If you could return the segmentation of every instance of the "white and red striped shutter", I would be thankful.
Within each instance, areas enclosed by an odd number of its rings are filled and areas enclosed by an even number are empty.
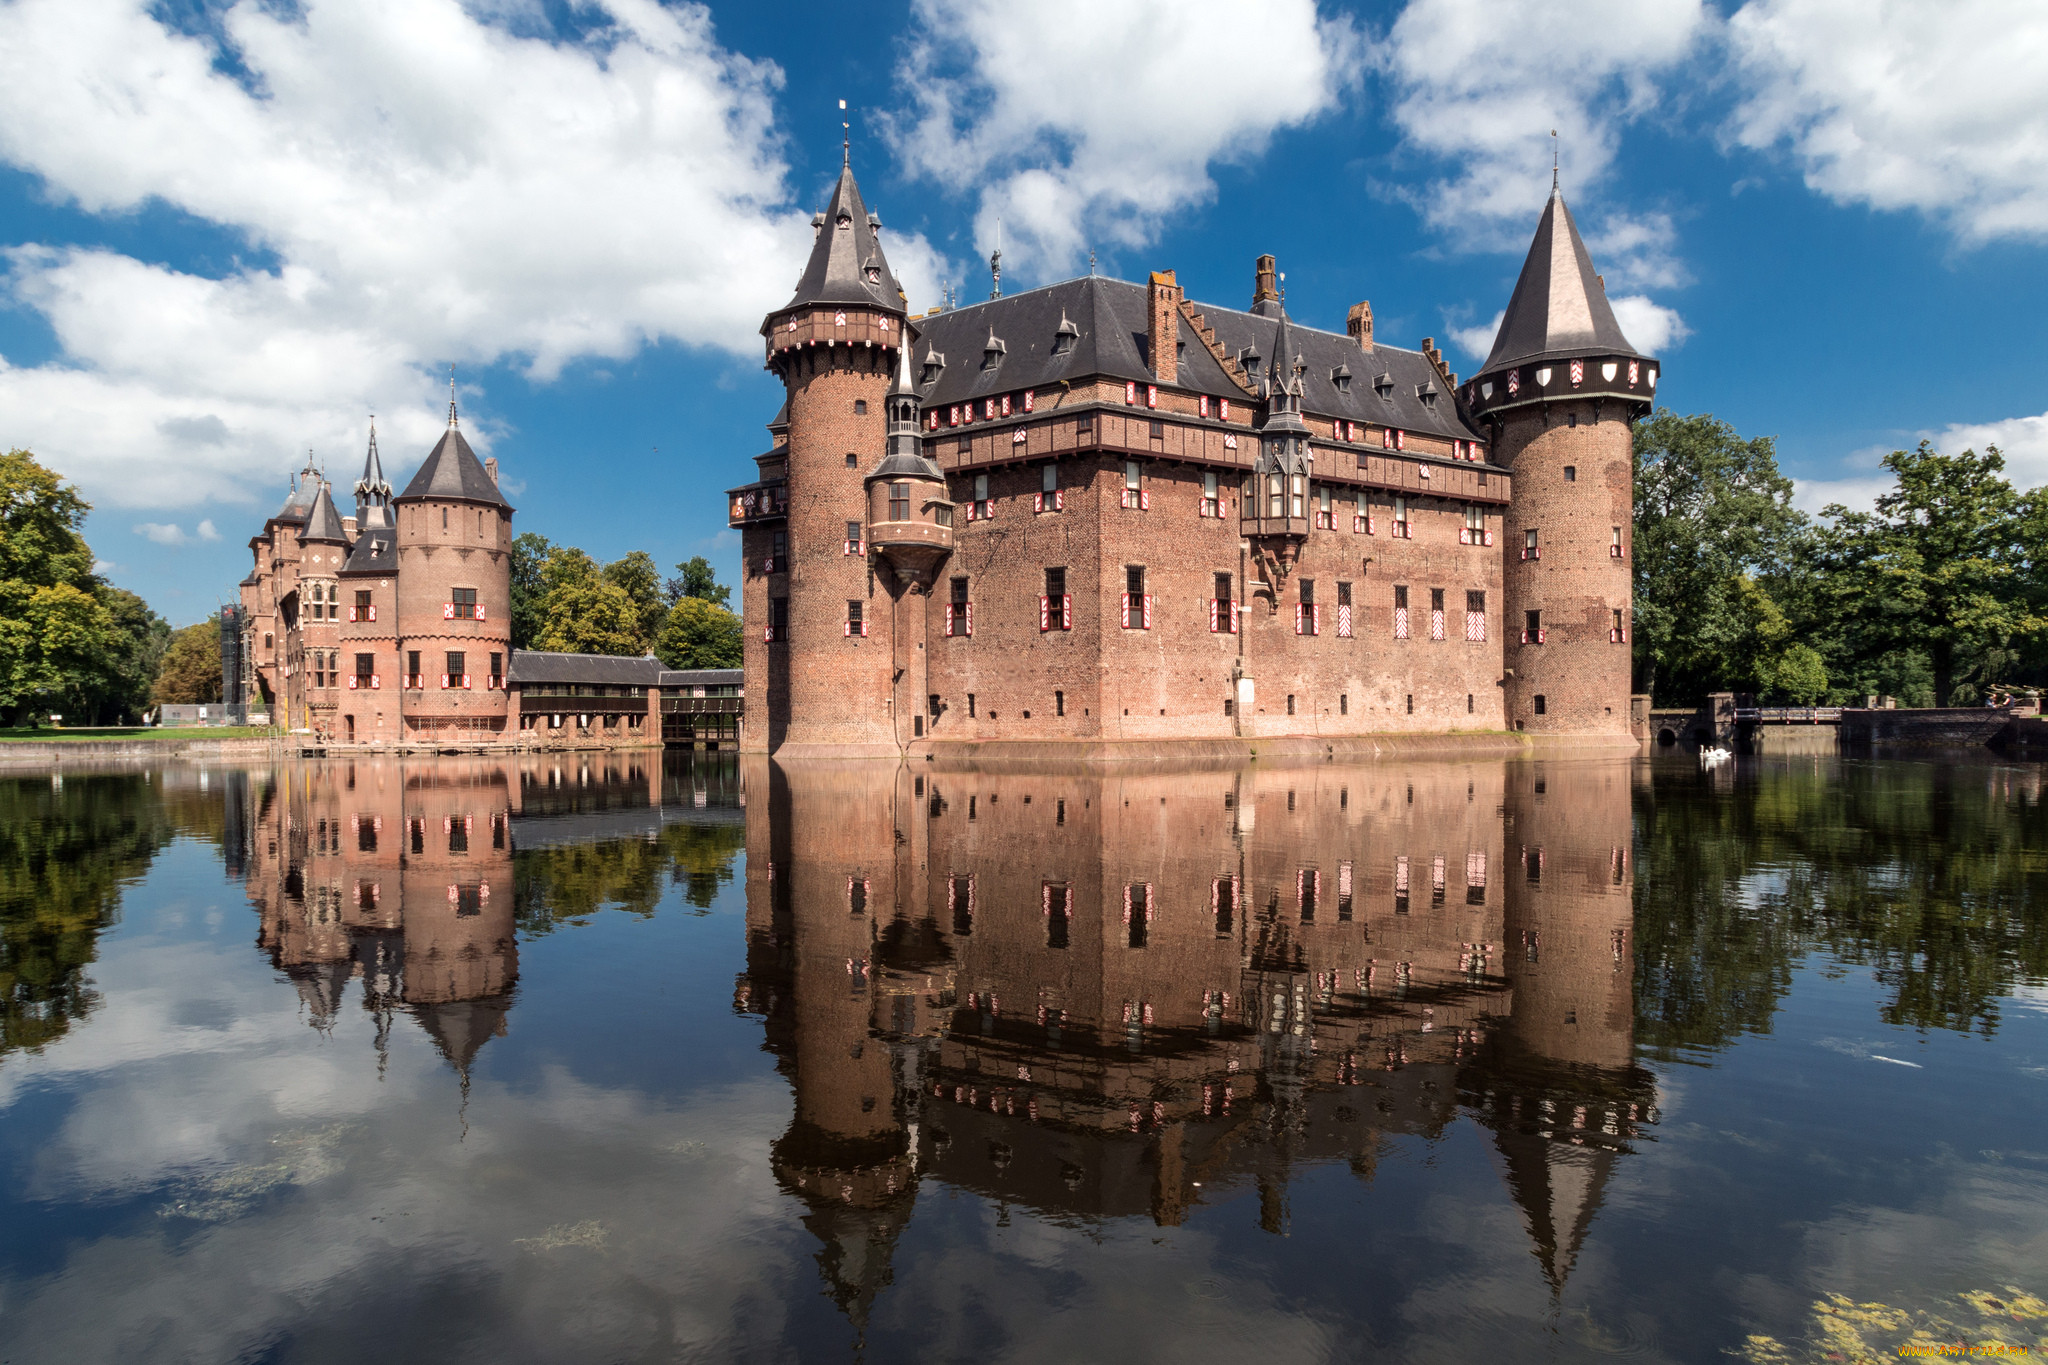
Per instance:
[[[1230,416],[1230,402],[1227,398],[1219,399],[1221,419],[1227,421]]]
[[[970,600],[966,605],[965,618],[965,624],[966,634],[971,637],[973,633],[973,605]]]
[[[454,603],[444,603],[443,619],[454,619]]]
[[[1139,493],[1139,510],[1149,510],[1149,489],[1140,488]]]
[[[1035,392],[1032,390],[1026,390],[1023,394],[1022,398],[1023,410],[1027,413],[1034,411],[1034,404]]]
[[[1147,385],[1147,407],[1156,409],[1158,405],[1158,387]]]
[[[1153,596],[1146,593],[1143,597],[1142,610],[1142,623],[1144,628],[1149,630],[1152,623],[1152,612]]]
[[[949,602],[945,606],[945,634],[950,637],[954,632],[954,617],[955,609],[953,604]]]
[[[1298,603],[1296,607],[1294,627],[1297,635],[1305,634],[1304,628],[1305,618],[1303,604]]]
[[[1219,599],[1210,599],[1210,628],[1212,632],[1220,632],[1221,604]]]
[[[1050,595],[1041,595],[1041,632],[1051,629],[1050,604]]]
[[[1313,604],[1311,619],[1313,627],[1313,633],[1320,634],[1320,609],[1321,603]]]
[[[1069,631],[1072,627],[1072,599],[1070,594],[1063,594],[1062,598],[1061,617],[1061,629]]]
[[[1128,405],[1137,403],[1137,386],[1135,381],[1127,381],[1126,388],[1125,401]]]
[[[1131,594],[1126,592],[1121,595],[1122,627],[1126,629],[1130,628],[1131,602]]]

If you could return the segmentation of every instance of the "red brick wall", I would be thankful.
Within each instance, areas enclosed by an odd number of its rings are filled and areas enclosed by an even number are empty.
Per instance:
[[[749,668],[748,696],[787,696],[781,736],[769,742],[896,748],[896,725],[889,703],[892,690],[892,600],[884,574],[870,574],[867,556],[844,553],[846,522],[865,523],[865,475],[881,457],[886,431],[884,400],[891,378],[888,352],[879,346],[812,346],[783,361],[789,389],[788,640],[766,648],[767,686],[757,692],[757,668]],[[862,602],[867,637],[847,637],[848,602]],[[750,635],[759,636],[766,612],[749,620]],[[910,716],[902,716],[902,740],[910,738]],[[854,411],[857,400],[866,402],[865,414]],[[864,316],[848,313],[850,323]]]
[[[483,718],[501,723],[508,710],[504,691],[487,689],[490,653],[497,652],[509,666],[511,516],[502,509],[451,500],[423,499],[397,503],[397,647],[394,674],[408,651],[419,650],[426,686],[420,691],[403,693],[402,708],[406,718]],[[444,620],[444,609],[456,587],[473,588],[486,613],[483,622]],[[472,683],[469,690],[441,686],[447,651],[462,650]]]
[[[1632,433],[1617,404],[1606,404],[1597,421],[1591,401],[1552,403],[1547,412],[1522,410],[1509,418],[1494,456],[1514,471],[1516,496],[1508,511],[1502,556],[1506,580],[1507,666],[1515,672],[1506,689],[1509,723],[1536,733],[1629,735],[1630,645],[1609,639],[1615,609],[1630,628],[1632,528]],[[1545,644],[1516,644],[1529,609],[1541,610]],[[1538,529],[1541,559],[1526,562],[1521,557],[1527,528]],[[1610,547],[1614,527],[1622,528],[1623,558],[1612,557]],[[1545,715],[1535,715],[1534,698],[1545,697]],[[1576,470],[1576,481],[1565,479],[1567,466]]]

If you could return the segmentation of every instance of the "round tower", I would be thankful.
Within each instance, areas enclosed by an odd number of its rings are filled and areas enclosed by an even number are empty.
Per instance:
[[[905,589],[886,562],[871,561],[867,541],[869,477],[884,455],[889,392],[906,336],[903,294],[881,250],[878,218],[868,213],[849,166],[843,170],[825,211],[814,218],[815,246],[791,301],[763,322],[768,366],[786,382],[786,562],[775,562],[769,575],[766,618],[747,632],[748,678],[764,677],[769,746],[821,744],[838,751],[897,752],[910,738],[914,709],[895,703],[895,626]]]
[[[1629,738],[1631,681],[1632,423],[1651,409],[1659,364],[1633,349],[1621,331],[1568,209],[1554,187],[1486,363],[1462,392],[1469,411],[1492,431],[1491,460],[1513,473],[1511,501],[1504,517],[1504,710],[1512,728],[1541,733]]]
[[[443,738],[476,738],[458,731],[503,731],[508,711],[503,679],[510,659],[510,564],[513,510],[500,494],[494,472],[485,469],[460,431],[451,382],[448,429],[394,504],[395,514],[398,682],[405,743],[433,743]]]

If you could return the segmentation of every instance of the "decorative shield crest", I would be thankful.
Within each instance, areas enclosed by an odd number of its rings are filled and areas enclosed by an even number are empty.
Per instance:
[[[1611,384],[1615,379],[1618,372],[1618,363],[1610,361],[1603,364],[1601,370],[1603,382]]]
[[[1538,368],[1535,374],[1535,380],[1539,387],[1547,387],[1552,377],[1552,371],[1551,367]]]

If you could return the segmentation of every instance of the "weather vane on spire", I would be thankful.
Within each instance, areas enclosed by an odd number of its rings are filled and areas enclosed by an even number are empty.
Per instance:
[[[456,399],[456,384],[453,368],[451,364],[449,386],[450,391],[449,410],[449,426],[451,430],[458,428],[459,424]]]
[[[843,168],[850,168],[850,120],[842,117],[842,140]],[[838,101],[839,108],[843,115],[847,109],[847,101],[843,98]]]
[[[1559,190],[1559,147],[1557,130],[1553,128],[1550,132],[1553,145],[1553,194]]]
[[[999,217],[996,227],[996,243],[990,259],[990,266],[992,274],[992,290],[989,299],[996,300],[1001,298],[1001,221]]]

